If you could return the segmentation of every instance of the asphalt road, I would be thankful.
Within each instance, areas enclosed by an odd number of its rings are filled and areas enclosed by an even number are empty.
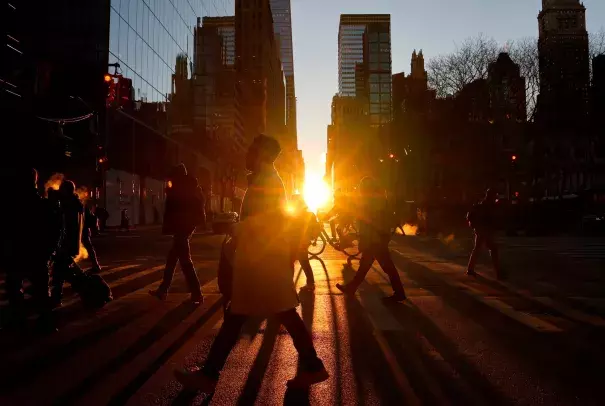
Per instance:
[[[376,265],[355,297],[347,298],[334,288],[337,282],[351,280],[358,265],[355,260],[350,268],[341,254],[330,249],[312,262],[317,285],[314,293],[301,294],[300,311],[332,378],[306,392],[287,391],[285,381],[296,374],[297,356],[287,333],[272,321],[251,321],[229,359],[213,398],[187,393],[172,378],[172,370],[202,362],[222,320],[222,305],[215,278],[221,236],[196,235],[192,243],[193,257],[207,301],[199,308],[185,303],[188,296],[179,271],[168,300],[162,304],[146,293],[159,284],[164,256],[171,242],[154,230],[113,234],[95,240],[104,269],[102,274],[112,287],[116,299],[97,313],[86,312],[67,288],[60,332],[47,337],[0,332],[0,405],[156,405],[215,404],[420,405],[498,405],[503,404],[546,405],[593,405],[602,404],[605,316],[602,296],[584,297],[591,307],[572,297],[566,287],[552,281],[546,292],[518,275],[533,268],[512,267],[509,282],[497,282],[488,266],[479,265],[477,279],[465,276],[463,250],[410,238],[397,238],[392,245],[393,257],[408,291],[407,303],[387,305],[379,299],[392,293],[387,278]],[[534,263],[530,242],[511,248],[503,242],[517,263]],[[295,278],[298,287],[306,283],[297,266]],[[584,285],[600,285],[600,280],[586,279]]]

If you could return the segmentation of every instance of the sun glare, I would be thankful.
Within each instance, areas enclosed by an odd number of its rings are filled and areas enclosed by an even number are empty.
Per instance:
[[[320,175],[316,173],[308,173],[306,175],[304,189],[304,198],[306,203],[311,211],[316,212],[320,208],[328,204],[331,197],[331,192],[329,186],[324,181]]]

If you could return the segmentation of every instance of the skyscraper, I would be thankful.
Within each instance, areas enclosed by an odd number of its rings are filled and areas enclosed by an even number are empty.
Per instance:
[[[543,121],[556,122],[564,121],[573,123],[584,120],[588,113],[589,85],[589,63],[588,36],[586,28],[586,7],[578,0],[542,0],[543,7],[538,17],[539,23],[539,58],[540,80],[540,94],[538,102],[538,119]]]
[[[286,122],[288,133],[293,139],[295,146],[297,143],[297,124],[296,101],[294,73],[293,52],[291,10],[291,0],[271,0],[270,3],[272,12],[274,31],[276,36],[276,40],[280,48],[280,57],[286,82]]]
[[[377,126],[391,122],[391,76],[392,72],[391,55],[390,15],[366,14],[347,14],[340,17],[339,38],[339,97],[353,96],[366,98],[369,105],[370,122],[372,126]],[[366,94],[357,94],[363,88]]]

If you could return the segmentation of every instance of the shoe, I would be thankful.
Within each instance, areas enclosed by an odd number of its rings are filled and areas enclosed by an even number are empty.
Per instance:
[[[402,292],[400,293],[396,293],[391,296],[386,297],[382,300],[389,302],[402,302],[406,300],[407,298],[406,294]]]
[[[188,370],[181,369],[174,371],[174,375],[178,382],[182,384],[185,389],[193,391],[199,391],[208,394],[214,393],[218,381],[210,378],[203,374],[201,370],[188,371]]]
[[[322,367],[322,369],[317,371],[312,372],[304,371],[299,372],[295,377],[287,382],[287,387],[294,389],[305,389],[315,384],[326,381],[330,376],[326,369]]]
[[[165,301],[167,296],[167,292],[158,289],[156,290],[151,290],[147,293],[150,293],[148,294],[162,301]]]
[[[199,295],[195,294],[197,295],[191,295],[189,302],[190,303],[197,306],[203,304],[204,298],[201,294]]]
[[[351,295],[355,293],[355,290],[352,290],[352,288],[346,285],[344,285],[337,283],[336,286],[337,290],[338,289],[343,293],[347,295]]]
[[[477,273],[472,269],[468,269],[466,273],[469,276],[477,276]]]

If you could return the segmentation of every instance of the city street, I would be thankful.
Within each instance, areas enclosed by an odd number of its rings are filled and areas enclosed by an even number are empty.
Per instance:
[[[249,323],[239,343],[229,359],[211,403],[216,404],[454,404],[467,405],[504,404],[599,405],[602,393],[605,327],[602,296],[573,298],[552,284],[546,285],[552,294],[534,292],[518,284],[512,268],[510,282],[497,282],[486,266],[478,266],[479,277],[470,279],[456,259],[446,260],[431,248],[421,249],[421,238],[401,237],[392,243],[393,257],[406,286],[409,299],[405,304],[385,304],[380,299],[391,293],[388,278],[376,266],[353,299],[342,296],[334,284],[351,279],[353,273],[341,254],[330,249],[312,263],[317,284],[315,293],[301,293],[300,311],[332,378],[306,392],[286,391],[285,381],[296,374],[297,355],[286,332],[270,320]],[[186,303],[188,295],[179,272],[167,301],[161,303],[146,293],[160,283],[163,258],[170,241],[154,230],[112,233],[96,240],[104,269],[102,274],[113,289],[115,300],[95,314],[86,313],[68,289],[61,313],[63,322],[59,332],[43,339],[1,332],[0,405],[115,405],[202,404],[210,399],[183,392],[172,376],[173,369],[202,362],[222,320],[222,301],[217,287],[216,272],[221,236],[195,235],[191,249],[207,301],[199,308]],[[538,242],[521,241],[502,250],[504,255],[529,256]],[[297,287],[306,284],[298,266],[295,273]],[[595,293],[603,286],[596,281],[585,280],[585,285],[595,284]]]

